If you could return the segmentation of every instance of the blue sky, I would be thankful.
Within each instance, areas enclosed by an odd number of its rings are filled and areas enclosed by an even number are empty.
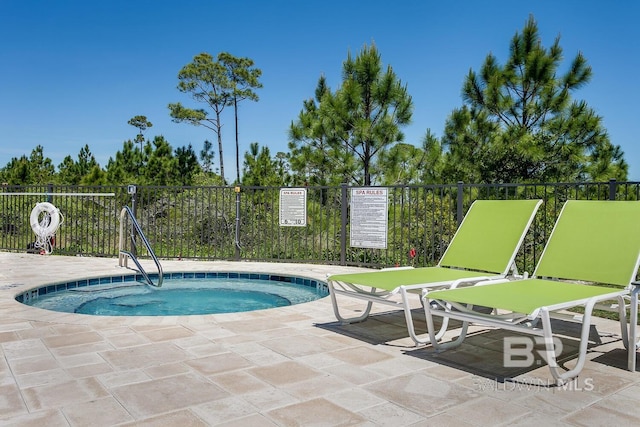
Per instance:
[[[613,143],[621,146],[630,165],[630,180],[640,180],[640,146],[637,135],[640,92],[637,76],[640,65],[640,3],[633,1],[607,2],[590,0],[484,1],[311,1],[222,1],[212,0],[152,1],[0,0],[0,168],[13,157],[28,155],[38,143],[57,166],[67,154],[75,158],[86,143],[103,167],[127,139],[133,139],[138,131],[126,122],[135,115],[145,115],[153,124],[145,136],[163,135],[174,148],[191,144],[198,153],[205,139],[215,142],[215,135],[205,128],[171,122],[166,104],[179,101],[188,106],[199,106],[176,89],[178,71],[202,51],[215,55],[223,51],[252,58],[263,72],[259,103],[242,102],[239,113],[241,154],[254,142],[270,148],[272,155],[287,148],[287,130],[302,108],[303,100],[312,97],[319,76],[323,73],[334,91],[341,83],[341,67],[349,51],[356,55],[365,44],[375,43],[385,65],[391,65],[414,99],[413,123],[404,128],[405,141],[419,145],[427,129],[441,137],[447,116],[463,103],[460,96],[463,79],[471,68],[478,71],[490,51],[503,63],[507,59],[509,42],[517,30],[521,31],[530,13],[536,18],[545,48],[558,36],[565,55],[565,67],[580,50],[593,68],[593,80],[573,97],[584,100],[602,117]],[[232,110],[224,116],[225,174],[228,180],[236,176]]]

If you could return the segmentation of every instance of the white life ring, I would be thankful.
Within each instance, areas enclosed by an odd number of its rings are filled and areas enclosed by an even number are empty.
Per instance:
[[[60,212],[54,205],[48,202],[42,202],[36,204],[31,213],[30,218],[30,224],[33,231],[40,238],[45,239],[50,236],[53,236],[57,230],[60,224]],[[42,220],[40,220],[40,214],[46,213]]]

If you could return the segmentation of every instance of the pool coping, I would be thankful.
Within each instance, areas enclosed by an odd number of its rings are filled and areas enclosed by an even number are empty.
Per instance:
[[[222,271],[213,272],[209,271],[169,271],[164,274],[164,278],[168,280],[179,279],[239,279],[283,282],[313,288],[323,293],[323,297],[329,296],[329,289],[326,281],[302,276],[284,275],[280,273],[254,272]],[[144,284],[145,276],[132,270],[131,273],[119,275],[87,277],[69,281],[56,281],[19,292],[14,296],[17,301],[28,305],[28,301],[50,294],[62,291],[87,287],[138,282]],[[148,276],[153,279],[158,279],[158,274]]]
[[[275,282],[301,286],[314,291],[316,298],[308,301],[291,303],[288,305],[295,305],[329,297],[329,288],[327,282],[313,278],[297,275],[251,271],[247,272],[231,271],[222,271],[169,271],[164,274],[163,286],[172,280],[195,279],[238,279],[250,281]],[[98,287],[102,290],[110,285],[121,285],[138,283],[142,286],[154,288],[145,282],[145,276],[137,271],[131,271],[124,274],[91,277],[68,281],[59,281],[22,291],[15,295],[15,300],[22,304],[32,307],[58,312],[76,314],[83,314],[75,312],[42,307],[34,302],[43,297],[65,291],[86,288]],[[196,314],[154,314],[148,316],[190,316]],[[148,276],[153,280],[158,278],[157,274]],[[210,313],[200,313],[200,315],[213,314],[225,314],[212,312]],[[245,312],[255,310],[240,310]],[[162,285],[158,289],[163,289]],[[92,313],[88,314],[97,315]]]

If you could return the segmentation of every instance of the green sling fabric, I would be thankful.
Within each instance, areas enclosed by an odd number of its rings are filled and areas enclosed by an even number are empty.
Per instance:
[[[387,290],[392,290],[400,286],[427,284],[443,282],[450,282],[460,279],[482,276],[493,276],[507,273],[518,246],[532,219],[540,202],[539,200],[477,200],[472,205],[446,251],[438,267],[390,270],[329,276],[330,280],[339,281]],[[464,271],[459,269],[472,270],[476,271]]]
[[[478,200],[473,204],[438,265],[445,267],[454,267],[503,274],[507,272],[518,245],[537,205],[540,200],[511,200],[507,201],[489,200]]]
[[[400,286],[404,286],[445,282],[451,282],[459,279],[479,277],[479,273],[474,271],[458,270],[448,268],[434,267],[427,267],[423,268],[390,270],[348,274],[332,275],[329,280],[340,281],[363,286],[368,286],[390,291]]]
[[[603,295],[619,291],[619,288],[604,287],[537,279],[528,279],[504,283],[481,286],[473,286],[449,290],[433,291],[428,294],[429,299],[477,305],[507,310],[512,312],[528,314],[541,307]]]
[[[632,281],[636,271],[638,258],[640,254],[640,201],[569,201],[565,205],[534,274],[537,277],[548,277],[604,283],[626,286]]]

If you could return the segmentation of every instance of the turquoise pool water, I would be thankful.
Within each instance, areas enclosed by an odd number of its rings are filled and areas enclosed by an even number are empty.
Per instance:
[[[108,316],[161,316],[206,314],[240,312],[280,307],[312,301],[328,295],[327,285],[323,282],[306,278],[265,274],[225,273],[172,273],[165,276],[162,287],[158,288],[149,286],[139,281],[139,276],[118,276],[107,278],[100,278],[50,285],[29,291],[17,296],[17,300],[27,305],[55,311]]]

